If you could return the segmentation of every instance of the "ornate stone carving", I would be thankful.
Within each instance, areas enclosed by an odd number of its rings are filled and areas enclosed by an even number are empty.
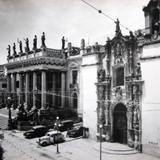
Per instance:
[[[99,82],[105,81],[105,77],[106,73],[105,75],[105,70],[101,68],[99,68],[97,73],[98,81]]]
[[[97,86],[98,88],[97,87],[98,93],[98,100],[104,100],[105,98],[105,87],[102,85]]]
[[[121,87],[117,87],[113,90],[114,92],[114,96],[115,94],[116,101],[121,101],[122,99],[123,94],[122,89]]]
[[[139,126],[140,114],[140,109],[138,104],[137,103],[134,107],[133,118],[133,123],[135,128],[139,127],[138,124]]]
[[[133,104],[130,100],[127,105],[127,113],[128,125],[128,129],[132,129],[133,117]]]
[[[141,70],[140,63],[137,63],[136,68],[136,75],[141,75]]]

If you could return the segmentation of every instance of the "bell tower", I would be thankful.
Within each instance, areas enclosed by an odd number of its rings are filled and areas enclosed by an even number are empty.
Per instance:
[[[146,7],[143,8],[144,13],[145,17],[145,35],[148,36],[157,35],[157,38],[160,33],[160,1],[158,0],[151,0]]]

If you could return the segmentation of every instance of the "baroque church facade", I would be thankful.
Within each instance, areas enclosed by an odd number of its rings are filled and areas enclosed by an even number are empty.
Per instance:
[[[143,8],[145,19],[145,31],[139,29],[134,35],[131,31],[128,36],[123,36],[120,27],[119,22],[117,19],[115,35],[113,39],[108,39],[105,45],[95,45],[90,47],[86,47],[85,54],[83,55],[82,66],[82,75],[87,77],[83,79],[84,87],[82,91],[84,95],[90,95],[90,97],[84,99],[83,104],[83,115],[84,125],[90,127],[90,136],[93,138],[99,138],[101,131],[102,136],[105,141],[122,143],[134,148],[145,153],[151,154],[155,156],[160,156],[160,141],[159,137],[160,133],[159,114],[160,106],[159,98],[159,91],[160,87],[159,83],[160,79],[159,73],[160,61],[159,62],[160,54],[160,0],[150,0],[146,7]],[[86,76],[90,74],[90,78]],[[92,94],[92,99],[90,98]]]
[[[116,25],[115,37],[112,39],[108,39],[105,45],[96,45],[91,47],[90,54],[88,50],[88,64],[89,62],[89,56],[90,58],[94,57],[95,61],[95,69],[94,71],[95,81],[93,82],[95,90],[95,107],[91,106],[93,107],[97,114],[94,114],[96,121],[96,126],[94,125],[95,129],[91,130],[90,134],[99,138],[100,134],[100,128],[102,131],[102,136],[104,140],[111,142],[117,142],[127,144],[140,150],[141,148],[141,108],[142,86],[143,82],[141,78],[140,58],[141,50],[137,43],[137,39],[131,31],[129,36],[123,36],[120,27],[118,19]],[[87,118],[85,115],[87,111],[85,107],[83,107],[84,115],[84,119]],[[89,65],[90,71],[93,72],[92,61]],[[89,89],[84,87],[82,93]],[[88,120],[88,124],[86,121],[86,126],[91,125]],[[102,125],[102,128],[99,126]],[[85,125],[85,119],[84,122]]]

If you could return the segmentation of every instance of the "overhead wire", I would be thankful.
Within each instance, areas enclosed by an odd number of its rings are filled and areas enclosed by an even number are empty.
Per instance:
[[[116,23],[116,20],[113,19],[115,18],[113,18],[107,14],[103,12],[103,11],[98,9],[86,1],[85,0],[81,0],[81,1],[95,10],[99,12],[98,13],[102,14],[107,18],[111,20],[115,23]],[[119,24],[120,26],[129,31],[131,31],[129,28],[124,25],[123,26],[120,22]]]

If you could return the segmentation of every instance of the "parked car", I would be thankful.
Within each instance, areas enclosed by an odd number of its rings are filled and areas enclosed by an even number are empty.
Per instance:
[[[60,132],[55,131],[51,131],[51,132],[46,133],[46,135],[38,139],[37,143],[42,146],[46,146],[52,144],[60,143],[65,141],[64,135]]]
[[[76,126],[74,127],[70,130],[68,130],[66,136],[74,138],[77,137],[83,136],[83,133],[84,127],[80,126]]]
[[[60,124],[61,124],[59,128],[59,131],[62,131],[60,132],[69,130],[73,127],[73,123],[74,124],[72,120],[63,120],[65,121],[61,121]]]
[[[36,126],[32,127],[32,129],[28,131],[23,134],[25,137],[26,138],[34,138],[43,136],[48,132],[48,128],[44,126],[40,125],[38,126]]]
[[[4,149],[3,148],[0,143],[0,160],[3,160]]]

